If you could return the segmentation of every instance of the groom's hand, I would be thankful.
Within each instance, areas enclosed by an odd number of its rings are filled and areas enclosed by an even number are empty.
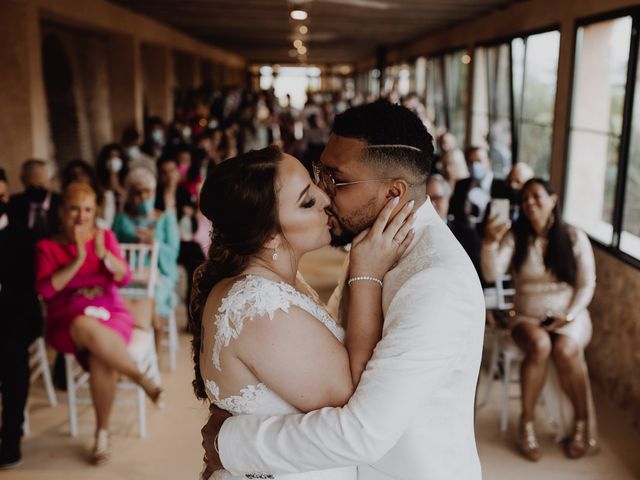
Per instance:
[[[216,447],[217,436],[225,420],[232,415],[228,412],[221,409],[212,404],[209,409],[210,416],[207,422],[201,430],[203,440],[202,445],[205,451],[204,460],[206,467],[201,478],[207,479],[217,470],[224,469],[220,457]]]

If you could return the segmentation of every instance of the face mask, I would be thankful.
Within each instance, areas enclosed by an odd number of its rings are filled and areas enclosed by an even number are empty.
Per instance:
[[[182,135],[185,140],[189,140],[191,138],[192,132],[191,128],[187,126],[182,129]]]
[[[31,186],[26,189],[26,194],[29,199],[32,203],[43,203],[47,196],[48,190],[42,187],[38,186]]]
[[[474,162],[471,167],[471,169],[470,174],[472,179],[477,180],[482,180],[486,175],[486,171],[484,166],[478,162]]]
[[[134,145],[127,148],[126,152],[129,157],[130,158],[134,160],[138,158],[139,157],[141,153],[139,147]]]
[[[189,167],[189,165],[187,164],[180,164],[178,168],[181,176],[185,176],[187,174]]]
[[[122,159],[118,157],[113,157],[108,160],[108,167],[111,172],[117,173],[122,169],[123,163]]]
[[[138,214],[145,216],[149,215],[153,210],[154,206],[154,200],[155,199],[152,198],[145,200],[137,205],[137,208]]]
[[[154,130],[151,135],[154,142],[162,146],[164,145],[165,141],[164,136],[164,132],[161,130]]]

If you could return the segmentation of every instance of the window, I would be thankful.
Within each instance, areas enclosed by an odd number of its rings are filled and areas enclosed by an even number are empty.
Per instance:
[[[512,133],[510,51],[509,44],[505,43],[496,46],[475,48],[474,57],[474,71],[471,145],[487,148],[491,159],[493,172],[499,178],[504,178],[511,167],[512,151]]]
[[[628,16],[582,26],[577,30],[572,109],[569,137],[569,149],[565,203],[565,216],[568,221],[583,229],[592,237],[609,246],[617,248],[616,221],[614,217],[619,170],[621,160],[624,108],[632,29],[632,18]],[[635,207],[627,209],[629,217],[633,218]]]
[[[533,168],[537,176],[548,177],[552,145],[552,140],[560,35],[558,30],[515,39],[511,43],[512,73],[514,108],[515,139],[513,143],[514,157],[517,161],[525,162]]]
[[[424,98],[426,93],[426,74],[427,62],[425,57],[419,57],[415,63],[415,91],[420,98]]]
[[[445,95],[444,78],[442,57],[435,57],[427,59],[427,96],[426,100],[427,114],[428,118],[434,126],[436,136],[446,130],[448,121],[446,117],[445,102]]]
[[[631,140],[628,157],[627,172],[625,186],[624,206],[623,210],[622,227],[620,239],[620,249],[625,253],[637,259],[640,259],[640,77],[638,74],[640,71],[636,66],[635,91],[631,131]]]
[[[462,146],[465,145],[466,129],[467,88],[468,66],[470,62],[470,58],[465,49],[444,55],[446,101],[448,130],[456,137],[458,145]]]

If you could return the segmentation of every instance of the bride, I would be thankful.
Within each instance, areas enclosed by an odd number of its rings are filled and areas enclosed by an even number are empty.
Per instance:
[[[252,414],[272,415],[313,411],[325,406],[344,406],[352,394],[382,332],[381,286],[383,277],[408,247],[413,237],[411,203],[399,208],[397,199],[390,199],[372,226],[354,239],[350,255],[347,325],[339,325],[323,308],[316,295],[297,273],[299,261],[303,254],[330,244],[330,219],[325,210],[330,204],[329,197],[311,179],[303,165],[293,157],[273,146],[244,154],[220,164],[208,175],[200,195],[200,210],[213,222],[212,243],[207,258],[195,274],[190,316],[195,376],[193,384],[196,395],[235,415]],[[328,480],[356,480],[355,466],[316,472],[279,476],[283,479]],[[235,479],[226,471],[213,472],[213,479]],[[266,475],[255,478],[274,478]]]

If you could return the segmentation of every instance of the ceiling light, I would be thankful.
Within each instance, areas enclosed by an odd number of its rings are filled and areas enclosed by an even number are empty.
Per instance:
[[[291,49],[293,50],[289,50],[289,56],[292,57],[296,57],[298,54],[297,50],[295,49]]]
[[[297,51],[300,55],[305,55],[307,52],[307,48],[304,46],[302,46],[298,48]]]
[[[302,21],[307,19],[308,15],[306,11],[297,9],[296,10],[292,10],[290,13],[291,18],[294,20],[298,20]]]
[[[303,25],[299,27],[299,30],[300,34],[304,35],[308,33],[308,27],[305,25]]]
[[[470,63],[471,62],[471,58],[468,54],[464,54],[461,58],[462,63],[465,64],[465,65]]]
[[[294,48],[298,49],[303,46],[303,44],[302,40],[298,39],[296,39],[293,43]]]

